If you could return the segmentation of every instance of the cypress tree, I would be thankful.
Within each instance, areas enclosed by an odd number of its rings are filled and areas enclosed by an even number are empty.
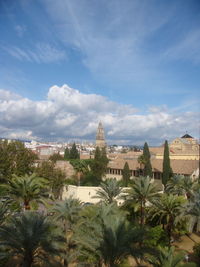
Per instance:
[[[99,161],[100,159],[101,161],[101,151],[99,147],[97,146],[95,150],[95,152],[94,159]]]
[[[70,158],[70,152],[68,148],[69,147],[66,147],[64,153],[64,159],[67,160]]]
[[[164,186],[165,186],[170,178],[170,177],[172,174],[172,170],[170,166],[169,150],[169,148],[167,140],[166,139],[164,146],[164,150],[163,165],[163,169],[162,182]]]
[[[104,147],[101,151],[97,145],[95,152],[94,159],[91,165],[91,168],[92,172],[98,181],[101,181],[102,177],[106,172],[108,161],[108,159],[106,154],[106,150]]]
[[[78,151],[76,147],[76,145],[74,142],[73,144],[69,154],[69,158],[72,159],[80,159],[80,156]]]
[[[151,161],[150,160],[151,156],[149,150],[149,148],[147,142],[145,142],[143,150],[144,166],[144,176],[148,176],[151,177],[153,176],[152,171]]]
[[[126,161],[124,167],[122,171],[123,183],[124,186],[127,187],[130,180],[131,175],[128,163]]]

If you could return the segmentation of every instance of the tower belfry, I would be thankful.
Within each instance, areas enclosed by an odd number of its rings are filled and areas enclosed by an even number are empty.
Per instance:
[[[106,146],[104,131],[104,130],[103,126],[101,122],[100,121],[97,129],[96,138],[96,147],[99,146],[97,147],[101,148]]]

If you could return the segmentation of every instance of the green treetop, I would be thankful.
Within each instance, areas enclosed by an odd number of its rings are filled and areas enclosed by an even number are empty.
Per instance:
[[[80,159],[80,156],[78,151],[76,147],[76,145],[74,142],[73,144],[69,154],[69,158],[72,159]]]
[[[70,155],[70,151],[69,151],[68,147],[66,147],[64,153],[64,158],[65,160],[69,160]]]
[[[124,167],[122,171],[123,180],[123,184],[126,188],[127,187],[130,180],[131,175],[128,163],[126,161]]]
[[[23,143],[19,141],[10,141],[12,142],[4,141],[0,141],[0,180],[5,181],[6,181],[11,178],[13,174],[15,174],[19,176],[22,176],[26,174],[30,174],[32,173],[34,168],[33,165],[35,159],[37,159],[37,155],[25,147]]]
[[[94,176],[95,176],[97,180],[101,181],[102,177],[106,172],[108,161],[108,159],[106,153],[106,149],[104,148],[103,147],[101,151],[99,147],[97,147],[95,151],[94,159],[91,165],[91,170]]]
[[[167,140],[165,141],[164,150],[163,165],[163,171],[162,182],[165,187],[167,183],[172,175],[172,170],[170,166],[169,150],[169,148]]]
[[[145,142],[143,150],[144,166],[144,176],[148,176],[150,177],[154,176],[152,174],[152,168],[150,159],[151,157],[149,150],[149,148],[147,142]]]

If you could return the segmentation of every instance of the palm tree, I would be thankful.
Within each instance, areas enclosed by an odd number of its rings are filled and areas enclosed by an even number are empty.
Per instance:
[[[91,262],[98,262],[100,266],[112,267],[116,266],[122,262],[126,258],[130,255],[137,258],[141,258],[145,252],[145,248],[141,249],[140,244],[144,237],[144,233],[143,229],[134,227],[126,221],[125,217],[118,214],[112,214],[112,210],[108,208],[111,205],[105,205],[106,212],[101,212],[101,217],[97,217],[97,219],[84,219],[77,226],[75,237],[76,242],[77,242],[81,257]],[[108,210],[110,210],[109,214]]]
[[[138,162],[140,165],[140,170],[142,170],[142,174],[144,177],[144,169],[146,162],[146,160],[143,154],[138,157]]]
[[[64,228],[65,231],[73,229],[72,228],[72,224],[76,222],[78,220],[79,216],[79,212],[80,212],[82,207],[81,202],[77,199],[71,197],[62,201],[57,201],[53,207],[51,209],[54,214],[55,219],[63,222]]]
[[[189,263],[183,264],[185,257],[185,253],[181,253],[175,254],[174,249],[175,251],[175,247],[163,247],[165,248],[159,247],[158,252],[156,255],[152,256],[153,255],[148,255],[147,260],[153,267],[187,267],[191,266],[195,267],[196,265],[192,263]]]
[[[8,210],[8,206],[7,203],[0,202],[0,225],[3,223],[6,217],[6,214]]]
[[[185,217],[188,218],[188,229],[190,233],[194,231],[192,230],[196,229],[197,232],[200,232],[200,190],[198,191],[193,193],[193,195],[189,202],[186,205],[183,214],[187,216]]]
[[[147,202],[151,202],[154,199],[159,196],[158,191],[156,187],[151,181],[149,177],[139,177],[134,180],[134,182],[131,187],[133,187],[129,190],[127,190],[126,203],[134,202],[139,204],[140,208],[140,224],[143,225],[144,225],[146,216],[145,211],[147,204]]]
[[[159,219],[159,222],[163,224],[164,225],[168,235],[169,243],[170,244],[171,239],[172,231],[175,227],[177,223],[177,219],[179,218],[180,220],[180,216],[182,213],[183,208],[186,200],[181,196],[177,196],[164,194],[158,199],[156,199],[152,201],[152,205],[150,209],[150,216],[152,220],[156,217],[160,218]]]
[[[84,160],[76,159],[75,160],[71,160],[70,162],[74,168],[76,172],[77,175],[78,185],[80,185],[81,175],[82,175],[88,171],[89,169],[88,165]]]
[[[186,195],[188,199],[190,197],[192,193],[193,182],[192,182],[191,178],[183,176],[184,175],[176,175],[172,177],[171,177],[167,184],[166,185],[166,192],[169,193],[176,195]]]
[[[73,235],[73,231],[72,226],[77,222],[80,217],[79,214],[82,208],[81,202],[77,199],[70,197],[70,198],[63,201],[58,202],[53,206],[52,211],[54,215],[55,220],[62,223],[63,232],[65,236],[65,249],[64,262],[64,266],[68,266],[68,262],[71,261],[71,256],[73,249],[74,245],[74,241],[72,239]]]
[[[47,189],[47,183],[46,179],[38,177],[34,174],[31,175],[19,176],[14,175],[12,179],[7,182],[9,183],[1,185],[6,191],[9,197],[13,198],[15,200],[19,201],[23,206],[25,210],[29,210],[30,208],[30,203],[33,201],[40,201],[42,197],[48,197],[48,195],[45,189]]]
[[[36,264],[40,264],[36,266],[39,266],[43,262],[47,262],[49,267],[53,260],[53,256],[59,256],[61,251],[61,246],[64,239],[59,235],[58,230],[54,224],[46,217],[40,214],[28,211],[25,211],[20,217],[14,216],[10,219],[9,223],[0,227],[0,248],[3,248],[6,253],[6,256],[11,260],[17,259],[22,267],[30,267]]]
[[[107,180],[101,183],[100,185],[100,189],[98,189],[94,198],[97,198],[103,200],[105,203],[110,204],[114,202],[116,202],[116,200],[120,198],[120,194],[121,194],[123,189],[120,187],[119,182],[115,179],[107,179]]]

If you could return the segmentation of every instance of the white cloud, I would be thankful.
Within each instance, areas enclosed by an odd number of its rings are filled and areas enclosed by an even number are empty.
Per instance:
[[[30,48],[22,48],[15,46],[10,45],[6,46],[3,47],[4,50],[12,56],[18,59],[18,60],[25,61],[40,63],[48,63],[60,61],[66,59],[66,54],[64,50],[58,49],[48,43],[37,43],[32,49]]]
[[[197,136],[198,114],[193,112],[178,113],[174,113],[166,107],[153,107],[145,114],[140,114],[133,106],[116,103],[103,96],[94,94],[84,94],[66,85],[59,87],[55,85],[49,89],[46,101],[35,101],[15,95],[8,91],[1,90],[0,94],[0,111],[1,123],[0,132],[0,136],[4,137],[30,139],[34,138],[48,140],[54,138],[54,140],[66,140],[71,139],[94,140],[97,126],[100,120],[103,122],[106,132],[107,139],[114,143],[119,139],[121,143],[138,144],[142,144],[146,141],[149,141],[151,145],[161,143],[165,140],[179,136],[187,131],[191,134]]]
[[[6,90],[0,89],[0,101],[6,100],[10,101],[8,100],[16,100],[21,98],[22,97],[16,94]]]
[[[23,36],[26,31],[26,26],[25,25],[21,25],[17,24],[17,26],[16,24],[14,28],[16,32],[19,37],[23,37]]]
[[[199,47],[200,39],[200,31],[199,29],[195,29],[188,32],[186,32],[182,38],[170,47],[166,51],[163,55],[163,58],[174,60],[191,61],[195,63],[195,64],[199,64],[200,62],[200,51]]]

